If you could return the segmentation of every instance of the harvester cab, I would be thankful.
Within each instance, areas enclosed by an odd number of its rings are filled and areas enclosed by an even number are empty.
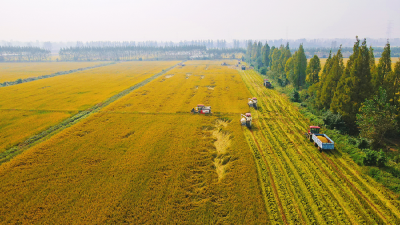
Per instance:
[[[266,88],[272,88],[272,85],[268,79],[264,79],[264,82],[263,83]]]
[[[211,112],[211,106],[206,106],[202,104],[198,104],[197,107],[194,108],[190,111],[193,113],[208,114],[212,113]]]
[[[258,101],[256,97],[252,97],[254,98],[248,98],[248,103],[249,107],[254,107],[254,109],[257,109],[257,105]]]
[[[242,126],[246,125],[249,128],[251,128],[252,124],[252,120],[251,113],[245,113],[247,114],[242,115],[244,114],[241,114],[241,119],[240,121]]]

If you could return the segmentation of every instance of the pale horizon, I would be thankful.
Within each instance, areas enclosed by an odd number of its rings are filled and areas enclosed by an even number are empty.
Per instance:
[[[185,40],[212,40],[223,39],[230,41],[234,39],[243,40],[249,39],[260,40],[287,39],[291,40],[302,39],[323,39],[346,38],[379,38],[392,39],[400,37],[400,14],[395,11],[400,8],[400,1],[387,0],[379,2],[370,0],[364,1],[350,1],[340,0],[333,2],[325,2],[310,0],[300,2],[294,1],[282,1],[278,2],[266,1],[185,1],[181,0],[167,1],[78,1],[74,0],[69,2],[40,0],[36,2],[22,0],[18,1],[6,1],[0,4],[4,11],[0,15],[1,40],[26,42],[39,41],[64,42],[117,41],[170,41],[177,42]]]

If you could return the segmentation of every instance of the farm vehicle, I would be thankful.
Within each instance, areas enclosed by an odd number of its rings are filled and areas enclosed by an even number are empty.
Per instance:
[[[267,88],[272,88],[272,85],[268,79],[264,79],[263,86],[265,86]]]
[[[211,106],[206,106],[202,104],[198,104],[197,107],[193,108],[192,107],[191,113],[209,114],[211,114]]]
[[[257,109],[257,104],[258,102],[256,97],[252,97],[254,98],[248,98],[249,101],[248,102],[249,107],[254,107],[254,109]]]
[[[251,128],[252,124],[252,120],[251,113],[247,113],[243,114],[245,115],[241,114],[241,119],[240,121],[242,126],[246,125],[249,128]]]
[[[314,142],[314,146],[318,147],[318,149],[321,153],[322,151],[323,150],[333,150],[334,148],[334,142],[325,134],[318,133],[320,132],[320,127],[316,126],[310,126],[310,127],[307,134],[306,134],[308,139],[312,142]]]

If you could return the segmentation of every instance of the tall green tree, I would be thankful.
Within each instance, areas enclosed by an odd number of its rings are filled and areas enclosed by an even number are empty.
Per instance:
[[[297,88],[298,89],[305,84],[306,72],[307,63],[307,59],[304,51],[303,44],[300,44],[298,51],[296,51],[296,57],[294,57],[294,77],[292,80],[294,81],[293,86]]]
[[[385,133],[389,130],[393,129],[396,125],[395,115],[396,107],[391,105],[387,102],[387,95],[385,90],[380,86],[377,96],[376,94],[373,99],[367,100],[363,103],[360,109],[360,113],[357,114],[357,119],[356,123],[359,127],[360,131],[360,136],[368,139],[372,140],[373,146],[378,146],[382,143]]]
[[[296,57],[296,53],[286,61],[285,68],[285,74],[286,76],[284,77],[285,79],[282,79],[282,82],[286,82],[286,79],[289,79],[290,82],[292,83],[296,82],[293,80],[295,76],[294,75],[294,62],[293,58]]]
[[[271,70],[275,72],[278,72],[280,67],[280,63],[279,58],[280,60],[281,53],[280,49],[276,48],[274,48],[271,58]]]
[[[322,108],[329,109],[331,106],[339,81],[343,75],[344,69],[343,56],[341,52],[341,48],[339,48],[337,53],[332,57],[329,63],[330,63],[330,67],[327,73],[324,77],[323,83],[321,84],[320,103]]]
[[[306,70],[306,80],[309,85],[312,85],[319,82],[319,73],[321,70],[320,60],[317,55],[313,55],[315,56],[312,58],[311,58]]]
[[[377,66],[376,71],[373,75],[373,79],[372,80],[375,92],[376,91],[381,87],[388,88],[389,85],[390,87],[390,82],[387,81],[389,75],[392,71],[391,63],[391,59],[390,54],[391,56],[390,44],[391,43],[387,42],[382,53],[381,57]]]
[[[332,52],[330,51],[329,55],[326,61],[322,70],[320,80],[317,84],[313,85],[311,89],[314,91],[315,91],[316,101],[316,105],[318,108],[322,108],[323,107],[323,103],[321,101],[321,95],[322,91],[321,90],[326,80],[326,77],[330,70],[332,63]]]
[[[385,88],[387,91],[388,101],[393,105],[400,106],[399,98],[400,92],[400,61],[397,61],[394,67],[394,71],[393,71],[388,74],[385,84],[386,82]]]
[[[269,59],[270,52],[270,48],[267,42],[266,42],[262,49],[263,65],[267,67],[268,67],[270,63],[270,57]]]
[[[359,46],[359,41],[357,37],[357,41],[353,49],[354,50],[353,54],[354,56],[350,58],[348,63],[344,74],[340,79],[339,84],[336,90],[335,94],[334,99],[336,99],[332,105],[331,103],[331,110],[336,113],[337,112],[342,115],[344,120],[350,124],[354,124],[356,120],[356,115],[358,112],[362,103],[371,96],[373,88],[371,80],[371,76],[369,52],[365,38],[361,46]]]
[[[251,58],[253,49],[252,41],[250,39],[247,44],[247,49],[246,54],[249,59]]]

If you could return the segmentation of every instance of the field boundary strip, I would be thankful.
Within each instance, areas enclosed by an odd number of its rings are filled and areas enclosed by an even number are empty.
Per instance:
[[[39,76],[26,78],[24,79],[18,79],[14,81],[6,81],[2,83],[0,83],[0,87],[3,87],[15,85],[19,84],[33,81],[43,79],[49,78],[57,76],[65,75],[77,72],[88,70],[105,66],[111,65],[117,63],[115,62],[111,62],[107,63],[104,63],[88,67],[80,68],[72,70],[65,71],[61,71],[53,73],[52,74]]]
[[[163,75],[172,69],[179,65],[179,62],[171,67],[167,68],[162,71],[143,81],[128,88],[109,98],[103,102],[99,103],[92,107],[86,110],[80,112],[66,119],[60,123],[49,128],[29,138],[24,141],[17,144],[12,147],[5,150],[4,152],[0,153],[0,165],[10,160],[19,154],[23,152],[36,144],[46,140],[63,130],[77,123],[83,119],[94,113],[99,112],[103,108],[115,101],[137,89],[145,85],[155,79]]]

